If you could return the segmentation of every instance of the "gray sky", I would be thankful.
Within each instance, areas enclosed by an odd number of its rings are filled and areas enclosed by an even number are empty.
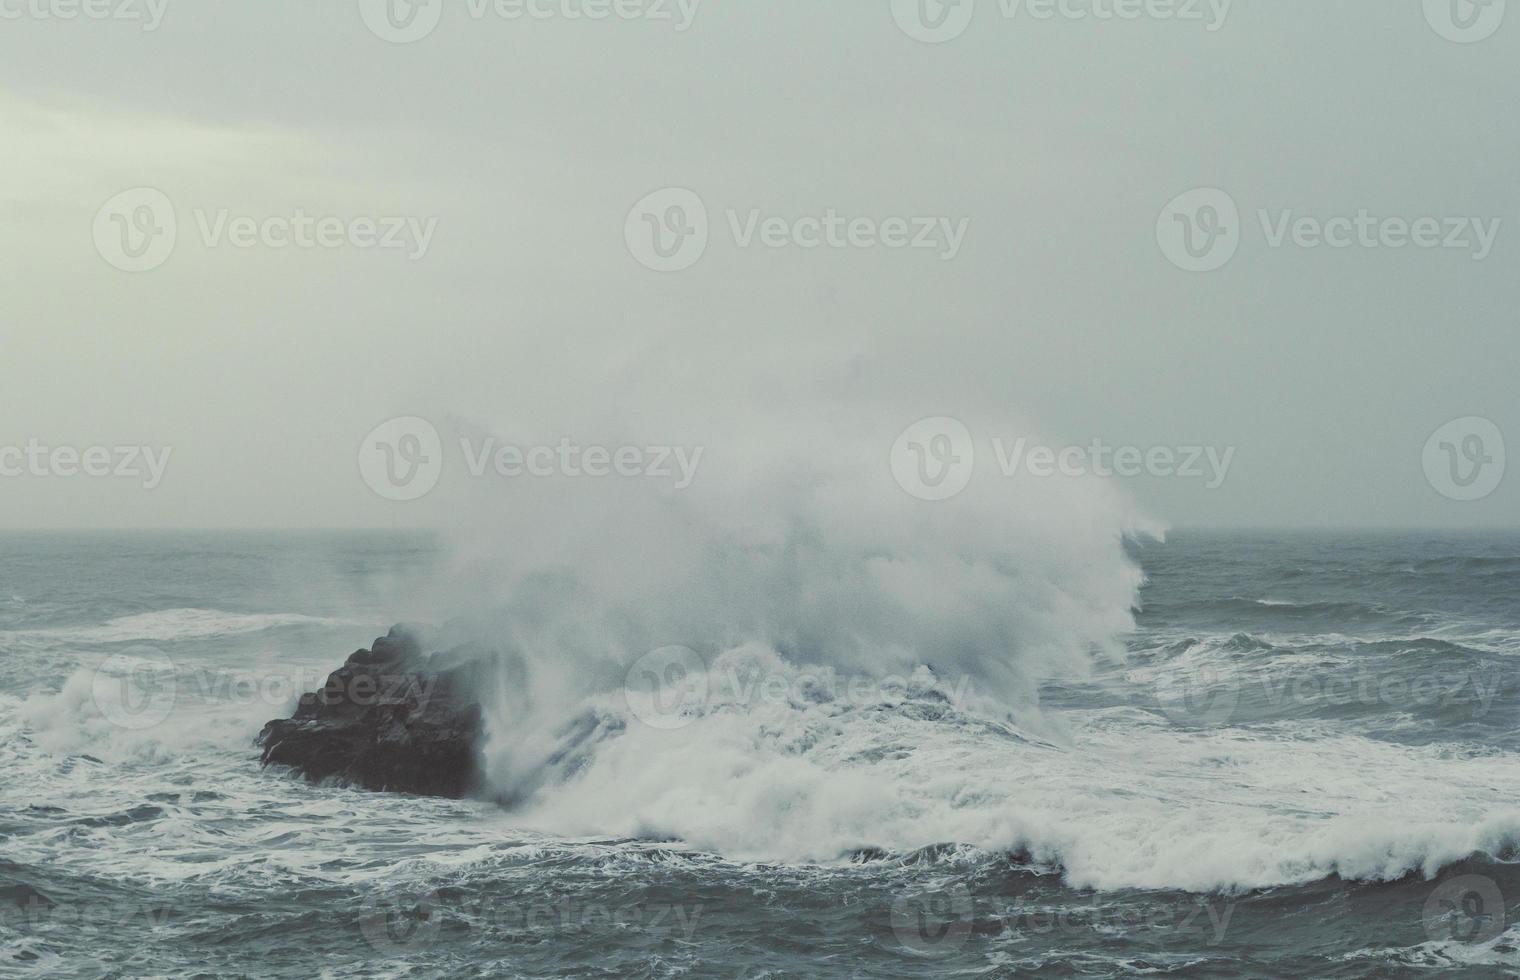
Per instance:
[[[449,0],[434,31],[409,44],[377,37],[355,2],[169,3],[154,31],[143,20],[42,18],[65,0],[0,0],[0,151],[6,178],[0,185],[0,447],[173,447],[160,481],[27,472],[0,478],[3,526],[399,526],[447,523],[461,493],[460,434],[489,431],[514,442],[705,446],[704,467],[723,468],[757,440],[826,446],[837,412],[875,420],[884,480],[897,435],[922,417],[953,416],[977,439],[977,476],[995,463],[991,437],[1076,445],[1234,449],[1223,483],[1175,475],[1116,479],[1153,517],[1173,525],[1515,525],[1520,519],[1520,475],[1470,502],[1443,495],[1421,467],[1426,438],[1450,421],[1477,416],[1520,445],[1520,120],[1520,10],[1482,40],[1443,38],[1440,2],[1236,0],[1222,21],[1202,2],[1198,20],[1094,18],[1115,0],[1069,0],[1089,17],[1004,15],[997,0],[979,0],[959,37],[929,44],[898,25],[913,5],[847,0],[706,1],[683,32],[676,0],[660,4],[673,18],[570,19],[586,0],[554,0],[545,19],[473,16],[466,0]],[[437,491],[405,503],[372,492],[355,458],[368,432],[398,415],[435,422],[450,458]],[[402,218],[432,230],[424,248],[233,246],[217,217],[286,218]],[[652,272],[624,239],[636,201],[671,186],[694,192],[708,212],[708,245],[690,269]],[[1168,202],[1197,187],[1222,189],[1239,209],[1234,256],[1212,272],[1179,269],[1164,246]],[[113,218],[106,202],[135,187],[162,192],[178,224],[172,252],[150,271],[124,272],[109,261],[114,234],[134,234],[135,204]],[[1454,247],[1390,247],[1387,225],[1345,248],[1311,247],[1313,226],[1271,242],[1283,219],[1357,217],[1436,220]],[[843,220],[930,219],[933,236],[963,229],[959,247],[803,246],[832,209]],[[752,210],[788,223],[784,246],[739,242]],[[1496,455],[1458,426],[1449,452]]]

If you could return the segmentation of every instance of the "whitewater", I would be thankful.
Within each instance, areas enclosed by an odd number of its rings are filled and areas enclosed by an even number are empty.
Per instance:
[[[736,529],[721,510],[664,501],[558,539],[562,563],[540,560],[551,542],[524,530],[508,550],[426,535],[11,535],[0,595],[1,884],[0,973],[40,975],[216,971],[256,955],[271,972],[300,975],[320,946],[327,975],[583,975],[594,967],[651,976],[829,972],[832,962],[868,975],[914,975],[927,964],[972,975],[1049,973],[1223,975],[1240,963],[1269,976],[1487,975],[1519,969],[1512,902],[1520,890],[1520,701],[1514,695],[1520,541],[1511,536],[1203,533],[1054,525],[973,508],[976,524],[884,521],[821,488],[802,510]],[[466,578],[493,588],[433,620],[443,636],[489,637],[514,682],[492,695],[486,750],[494,789],[512,802],[431,800],[309,785],[258,765],[251,736],[392,621],[425,621]],[[152,726],[125,727],[102,707],[101,678],[170,681],[174,709]]]

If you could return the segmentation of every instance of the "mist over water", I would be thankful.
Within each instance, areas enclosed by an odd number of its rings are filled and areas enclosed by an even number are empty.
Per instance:
[[[1040,715],[1037,692],[1044,681],[1086,677],[1096,660],[1120,660],[1144,575],[1126,545],[1161,532],[1110,484],[1094,477],[1006,478],[983,439],[975,478],[955,499],[933,503],[912,496],[894,478],[887,449],[906,424],[848,390],[826,397],[813,385],[794,383],[775,391],[787,418],[759,423],[742,408],[695,422],[681,411],[572,428],[617,446],[621,432],[676,433],[681,439],[629,441],[685,447],[701,464],[687,488],[665,480],[554,475],[531,479],[471,481],[449,541],[450,566],[444,591],[455,633],[495,650],[506,666],[491,714],[488,752],[495,790],[515,798],[541,780],[540,766],[569,749],[562,736],[571,723],[590,714],[600,732],[627,724],[624,685],[639,658],[662,648],[683,647],[716,673],[704,685],[714,690],[825,672],[840,689],[931,671],[931,681],[990,719],[1014,719],[1047,737],[1059,737],[1060,725]],[[489,426],[460,426],[478,442]],[[1008,417],[996,431],[1028,431]]]

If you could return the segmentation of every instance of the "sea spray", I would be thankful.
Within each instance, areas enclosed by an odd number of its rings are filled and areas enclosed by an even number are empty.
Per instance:
[[[986,474],[951,501],[915,500],[893,480],[888,454],[904,422],[869,409],[825,400],[771,406],[765,426],[748,419],[603,419],[597,441],[707,446],[700,477],[681,489],[645,481],[578,480],[560,473],[513,482],[508,493],[489,480],[470,487],[453,540],[455,613],[512,666],[489,702],[487,759],[494,788],[506,799],[521,800],[544,783],[543,767],[576,749],[565,742],[566,727],[590,716],[612,724],[631,665],[649,651],[675,644],[694,651],[706,665],[739,648],[765,649],[790,668],[823,668],[867,686],[888,677],[908,678],[924,667],[954,689],[960,706],[1041,729],[1036,690],[1046,679],[1084,676],[1094,654],[1119,658],[1143,577],[1125,549],[1126,536],[1153,532],[1109,481],[1090,476],[1019,482],[996,478],[989,449]],[[502,440],[551,443],[545,434],[507,432]],[[616,738],[601,722],[574,729]],[[495,431],[487,422],[473,422],[475,438]],[[583,420],[574,429],[582,439],[591,426]]]

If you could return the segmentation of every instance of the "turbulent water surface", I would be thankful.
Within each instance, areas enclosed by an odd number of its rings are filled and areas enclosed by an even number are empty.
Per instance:
[[[1133,628],[1066,669],[1038,672],[1039,708],[1006,709],[1009,678],[964,668],[966,655],[878,672],[739,637],[730,648],[696,650],[710,672],[674,713],[610,686],[570,695],[565,715],[512,730],[498,704],[492,764],[515,783],[513,808],[313,787],[258,765],[252,737],[355,649],[399,619],[428,615],[407,598],[443,559],[430,538],[365,535],[6,535],[0,548],[0,975],[503,976],[1065,976],[1480,977],[1520,973],[1520,536],[1181,533],[1127,547],[1145,577]],[[608,722],[567,761],[545,767],[562,726],[586,710]],[[1026,642],[992,632],[987,644]]]

